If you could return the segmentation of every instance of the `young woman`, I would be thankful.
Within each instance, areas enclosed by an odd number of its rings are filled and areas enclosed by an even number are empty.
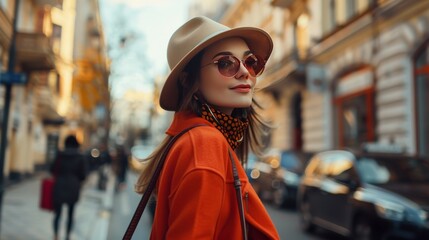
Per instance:
[[[160,94],[160,106],[166,110],[175,112],[174,118],[168,130],[166,139],[148,159],[148,165],[135,186],[138,193],[144,192],[168,141],[183,130],[196,125],[204,125],[193,128],[180,137],[170,150],[156,187],[157,203],[152,230],[151,239],[243,239],[238,200],[235,190],[232,165],[236,166],[241,184],[241,196],[245,219],[246,230],[249,239],[279,239],[278,233],[260,200],[250,184],[240,163],[245,164],[249,147],[255,152],[259,151],[260,142],[258,138],[265,126],[254,110],[256,104],[253,97],[257,77],[261,74],[272,50],[272,40],[267,33],[257,28],[245,27],[231,29],[223,25],[204,17],[198,17],[190,20],[178,29],[171,37],[168,48],[168,60],[171,71]]]

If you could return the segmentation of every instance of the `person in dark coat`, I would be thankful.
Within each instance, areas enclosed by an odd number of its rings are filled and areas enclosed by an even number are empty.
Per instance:
[[[128,154],[127,154],[124,146],[119,144],[116,148],[116,156],[117,176],[117,190],[119,190],[124,189],[126,182],[126,176],[128,168]]]
[[[82,183],[86,176],[86,168],[83,155],[79,152],[79,144],[75,136],[69,135],[65,140],[65,149],[59,152],[56,159],[51,166],[51,172],[55,177],[56,180],[53,189],[54,218],[53,225],[55,240],[57,240],[59,236],[59,226],[61,215],[62,207],[65,203],[68,208],[68,214],[66,234],[66,239],[69,239],[73,224],[73,217],[75,205],[78,201]]]

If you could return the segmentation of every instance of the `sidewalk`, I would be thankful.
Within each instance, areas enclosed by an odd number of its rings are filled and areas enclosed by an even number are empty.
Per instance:
[[[39,202],[41,179],[47,175],[47,173],[41,173],[30,179],[6,189],[3,201],[0,235],[0,240],[25,240],[29,239],[40,240],[46,240],[53,239],[53,232],[52,228],[53,212],[44,211],[39,208]],[[106,240],[108,230],[110,214],[113,202],[115,177],[109,169],[107,188],[105,192],[97,189],[97,183],[98,177],[96,171],[92,172],[87,178],[81,193],[80,199],[76,206],[73,231],[71,237],[72,240]],[[64,239],[65,225],[67,213],[66,209],[62,210],[60,239]]]
[[[115,194],[114,201],[114,207],[111,212],[110,222],[109,229],[108,240],[117,240],[122,239],[123,236],[141,199],[142,195],[138,194],[134,191],[134,183],[136,183],[139,174],[131,171],[128,171],[126,184],[125,187],[120,190]],[[146,208],[136,228],[132,239],[147,240],[151,232],[152,224],[152,217],[150,216],[148,208]]]

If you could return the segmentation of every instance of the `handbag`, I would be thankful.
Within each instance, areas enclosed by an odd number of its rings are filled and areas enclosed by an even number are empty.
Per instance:
[[[40,192],[39,207],[43,210],[52,211],[54,210],[53,201],[53,190],[55,182],[55,176],[57,173],[59,168],[60,160],[58,157],[54,167],[54,172],[52,176],[46,177],[41,180],[41,187]]]
[[[168,152],[176,140],[185,133],[193,128],[200,126],[208,126],[204,124],[200,124],[189,127],[173,137],[168,143],[163,153],[162,153],[160,161],[156,168],[147,188],[144,193],[136,209],[134,214],[124,235],[122,240],[131,240],[132,237],[139,221],[147,204],[151,194],[156,184],[158,178],[163,166]],[[236,166],[233,160],[231,152],[228,147],[229,156],[232,163],[232,167],[234,179],[234,186],[236,190],[238,208],[239,210],[241,226],[243,237],[244,240],[247,240],[247,235],[245,219],[244,214],[244,209],[242,201],[241,192],[241,181],[239,180],[238,173]]]
[[[55,182],[55,178],[53,177],[44,177],[41,182],[40,207],[41,209],[49,211],[53,211],[54,207],[53,206],[53,187]]]

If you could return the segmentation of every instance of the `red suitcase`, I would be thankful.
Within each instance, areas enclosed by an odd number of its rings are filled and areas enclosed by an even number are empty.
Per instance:
[[[47,178],[42,179],[41,183],[40,202],[40,208],[44,210],[52,211],[53,209],[53,187],[55,180],[53,177],[45,177]]]

